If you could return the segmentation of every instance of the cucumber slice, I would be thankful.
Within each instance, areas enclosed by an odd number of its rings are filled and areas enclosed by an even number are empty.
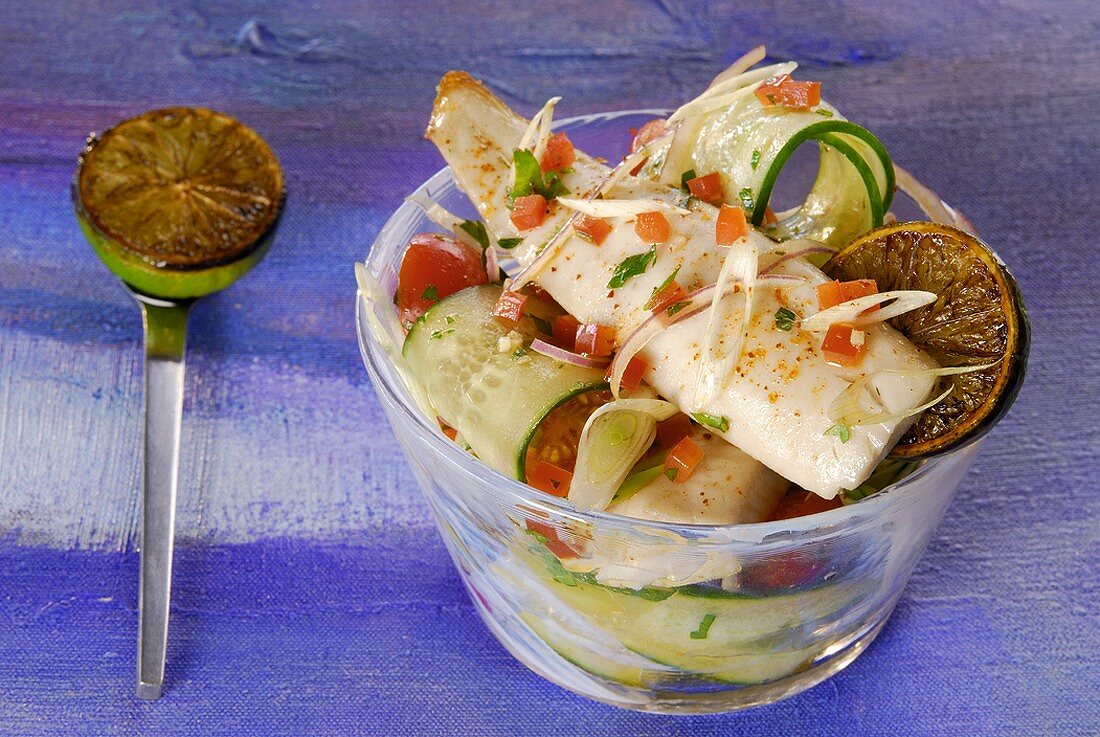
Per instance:
[[[580,393],[607,387],[602,372],[566,364],[521,347],[500,351],[500,341],[514,329],[526,347],[538,332],[531,318],[524,317],[515,328],[509,328],[490,314],[500,296],[500,286],[482,285],[465,289],[437,303],[415,323],[405,339],[403,354],[413,375],[421,382],[438,416],[463,436],[474,452],[486,465],[525,481],[525,451],[537,427],[551,410]]]
[[[748,95],[704,117],[694,130],[690,158],[696,172],[720,171],[726,189],[727,201],[743,205],[755,225],[761,225],[778,175],[794,151],[809,140],[820,144],[820,160],[817,178],[804,203],[772,229],[770,235],[781,238],[808,238],[839,247],[881,223],[891,201],[895,184],[892,164],[886,150],[872,133],[840,116],[836,110],[824,103],[815,111],[778,111],[762,107],[753,95]]]
[[[859,583],[828,584],[809,591],[765,597],[751,596],[699,586],[634,591],[598,585],[592,576],[565,573],[558,562],[556,574],[539,550],[524,550],[518,554],[560,600],[630,650],[659,665],[671,667],[711,680],[744,685],[763,683],[784,677],[809,665],[821,647],[804,645],[807,633],[836,612],[863,598],[868,587]],[[703,621],[710,620],[703,637]]]

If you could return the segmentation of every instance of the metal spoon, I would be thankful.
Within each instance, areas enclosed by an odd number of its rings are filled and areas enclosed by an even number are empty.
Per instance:
[[[85,236],[100,257],[136,299],[142,311],[144,335],[144,453],[137,673],[136,695],[142,699],[157,699],[162,694],[165,670],[185,366],[185,350],[188,316],[197,299],[225,288],[261,260],[271,242],[282,207],[284,195],[281,172],[273,153],[257,134],[232,119],[205,109],[178,108],[151,112],[122,123],[99,137],[91,136],[78,164],[72,194],[77,216]],[[263,224],[254,240],[233,242],[226,235],[238,221],[215,233],[222,238],[204,246],[201,262],[186,268],[174,267],[164,257],[176,243],[133,246],[114,234],[89,211],[87,196],[94,197],[94,174],[84,173],[89,157],[107,136],[128,126],[134,127],[133,137],[145,146],[149,129],[165,138],[156,128],[180,125],[190,117],[198,132],[189,130],[193,142],[196,135],[213,138],[230,130],[257,148],[249,154],[268,156],[275,173],[263,168],[264,183],[277,194],[271,198],[253,194],[254,186],[229,193],[244,204],[236,215],[231,207],[222,207],[226,218],[241,220],[253,217]],[[192,157],[171,149],[166,161],[139,148],[126,137],[122,153],[115,149],[104,167],[116,164],[119,158],[137,150],[135,166],[146,176],[136,187],[154,188],[166,198],[184,199],[210,179],[209,172],[191,173]],[[194,197],[210,200],[204,191]]]

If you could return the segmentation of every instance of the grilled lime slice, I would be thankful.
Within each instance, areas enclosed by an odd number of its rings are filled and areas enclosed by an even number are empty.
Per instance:
[[[106,265],[134,288],[161,298],[197,297],[223,288],[240,276],[262,257],[279,217],[285,193],[283,174],[273,151],[256,132],[232,118],[205,108],[171,108],[148,112],[121,123],[98,136],[91,137],[81,156],[73,184],[74,203],[84,233]]]
[[[945,400],[924,412],[891,454],[900,457],[924,457],[944,452],[980,438],[1007,411],[1023,382],[1030,343],[1030,326],[1020,291],[1013,277],[989,247],[972,235],[945,225],[928,222],[907,222],[880,228],[865,234],[834,256],[823,268],[830,277],[842,280],[874,278],[880,290],[927,290],[940,296],[934,303],[891,319],[890,323],[944,367],[993,364],[990,368],[943,378],[953,383],[953,390]]]

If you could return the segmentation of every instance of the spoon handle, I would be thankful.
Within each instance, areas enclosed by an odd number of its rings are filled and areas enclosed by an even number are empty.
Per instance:
[[[161,695],[165,669],[174,528],[185,368],[184,360],[187,322],[190,305],[139,297],[143,313],[145,344],[144,382],[144,460],[139,612],[137,696],[142,699],[157,699]]]

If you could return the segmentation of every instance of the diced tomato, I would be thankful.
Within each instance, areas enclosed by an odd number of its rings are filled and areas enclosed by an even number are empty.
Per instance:
[[[531,486],[554,496],[561,497],[567,497],[573,473],[541,459],[537,459],[534,463],[527,465],[527,483]]]
[[[660,211],[640,213],[636,218],[634,228],[637,235],[645,244],[661,244],[667,241],[671,233],[671,227],[667,218]]]
[[[671,476],[672,480],[678,483],[683,483],[688,479],[702,459],[704,454],[703,449],[689,437],[684,437],[671,449],[665,461],[664,468],[665,473]]]
[[[667,419],[659,422],[656,429],[659,446],[663,448],[672,448],[691,433],[692,425],[690,417],[684,413],[678,413]]]
[[[576,333],[576,351],[582,353],[595,356],[608,356],[614,351],[615,343],[615,332],[613,328],[607,326],[595,324],[581,324]]]
[[[778,219],[774,211],[768,206],[766,206],[762,224],[766,227],[778,224]]]
[[[513,324],[518,323],[523,316],[528,296],[517,292],[508,291],[504,291],[501,295],[492,312],[493,316],[507,321]]]
[[[769,516],[769,520],[791,519],[829,510],[843,506],[839,496],[829,499],[825,499],[815,493],[796,488],[792,488],[781,500],[778,505]]]
[[[543,302],[553,305],[557,304],[551,294],[539,286],[534,284],[529,284],[527,288],[531,291],[532,296]]]
[[[634,153],[643,146],[666,134],[669,130],[665,119],[658,118],[651,120],[646,123],[634,134],[631,145],[630,152]]]
[[[649,369],[650,365],[647,361],[636,356],[632,356],[628,362],[626,367],[620,380],[621,387],[629,390],[633,390],[638,388],[645,373]],[[611,377],[612,367],[609,366],[605,376],[608,381]]]
[[[773,554],[765,559],[753,561],[743,569],[740,578],[741,585],[747,589],[763,593],[798,589],[825,580],[829,570],[829,563],[813,553],[802,551]]]
[[[576,345],[577,332],[580,325],[579,321],[571,315],[565,314],[556,318],[553,324],[553,336],[554,340],[557,345],[570,351],[575,351]]]
[[[676,281],[672,281],[658,292],[647,302],[646,307],[650,309],[655,314],[662,312],[677,303],[683,301],[687,298],[687,293]]]
[[[725,247],[731,246],[737,240],[747,235],[748,231],[748,226],[745,212],[741,207],[722,204],[716,223],[715,237],[717,245]]]
[[[445,436],[451,440],[455,440],[457,436],[457,430],[451,427],[445,423],[441,420],[439,420],[439,424],[441,429]]]
[[[698,176],[686,182],[690,194],[700,200],[716,205],[721,204],[725,198],[721,179],[718,171],[702,176]]]
[[[572,166],[575,160],[575,149],[565,132],[559,132],[552,135],[547,141],[546,148],[540,160],[540,167],[543,172],[560,171]]]
[[[795,81],[785,74],[768,80],[754,91],[756,96],[765,107],[779,107],[790,110],[808,110],[820,104],[820,82],[802,81]]]
[[[536,194],[526,195],[515,199],[510,217],[512,223],[521,232],[541,225],[545,220],[548,214],[548,202],[542,195]]]
[[[570,545],[560,539],[555,528],[550,524],[528,519],[525,523],[525,528],[546,538],[546,547],[551,553],[560,559],[576,557],[578,553]]]
[[[860,362],[866,348],[866,332],[853,328],[852,324],[838,323],[830,326],[821,346],[827,361],[844,366],[854,366]]]
[[[878,293],[877,282],[873,279],[859,279],[851,281],[841,282],[836,280],[817,286],[819,302],[821,309],[827,309],[844,302]],[[871,311],[879,306],[875,306],[866,311]]]
[[[578,216],[574,223],[574,229],[577,233],[597,246],[602,244],[602,243],[612,231],[612,226],[602,219],[582,214]]]
[[[396,294],[396,302],[400,319],[406,323],[411,323],[438,301],[467,287],[488,282],[481,255],[474,249],[452,238],[437,234],[425,233],[411,237],[401,263]]]

